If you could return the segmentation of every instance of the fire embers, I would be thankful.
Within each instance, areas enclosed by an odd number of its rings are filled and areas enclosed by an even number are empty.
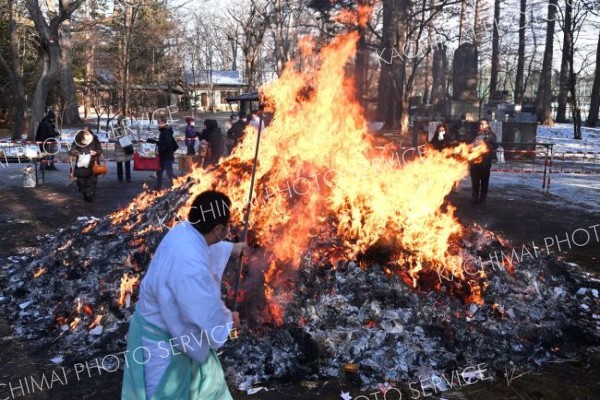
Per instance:
[[[40,247],[35,255],[29,260],[17,260],[11,265],[2,267],[6,276],[0,309],[11,323],[16,333],[25,339],[43,339],[53,344],[58,352],[86,359],[92,356],[121,350],[130,318],[139,290],[139,283],[154,251],[166,231],[158,222],[159,218],[166,223],[172,222],[180,205],[187,200],[187,186],[160,196],[142,194],[126,208],[105,219],[80,217],[75,225],[59,231],[55,236],[47,235],[43,241],[47,244]]]
[[[139,285],[139,275],[130,276],[126,273],[122,276],[119,292],[119,297],[118,304],[122,307],[130,308],[131,304],[131,297],[135,288]]]
[[[491,369],[501,374],[510,363],[524,369],[537,367],[555,358],[581,358],[587,346],[600,344],[600,305],[597,289],[579,287],[590,285],[578,269],[548,258],[524,261],[512,274],[488,263],[483,266],[489,284],[483,296],[484,304],[466,303],[465,294],[450,296],[446,292],[451,285],[438,276],[439,291],[406,285],[403,277],[395,270],[364,261],[360,265],[354,262],[325,263],[308,265],[298,270],[292,297],[283,308],[283,325],[271,320],[269,329],[264,330],[264,322],[257,319],[248,320],[250,329],[242,329],[238,341],[227,344],[222,360],[238,388],[244,391],[256,384],[293,379],[347,377],[365,385],[384,381],[409,382],[417,376],[439,376],[462,365],[489,363]],[[491,235],[477,228],[472,228],[471,240],[465,235],[466,245],[475,244],[473,249],[482,255],[496,245]],[[246,294],[247,303],[260,296]],[[351,372],[344,370],[348,364],[354,366]]]

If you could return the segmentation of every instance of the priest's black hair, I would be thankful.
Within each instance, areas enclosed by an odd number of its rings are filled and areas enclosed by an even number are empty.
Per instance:
[[[188,215],[188,221],[201,233],[205,234],[210,232],[215,226],[222,224],[224,225],[230,222],[231,214],[231,201],[228,196],[221,192],[210,190],[201,193],[194,199]]]

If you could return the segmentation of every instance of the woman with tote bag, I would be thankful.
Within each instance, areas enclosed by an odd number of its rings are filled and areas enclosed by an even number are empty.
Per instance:
[[[131,161],[133,157],[134,150],[131,138],[127,133],[124,125],[123,124],[123,118],[122,116],[118,118],[117,127],[113,129],[114,138],[109,139],[109,142],[114,143],[114,155],[117,168],[117,176],[119,183],[124,183],[124,175],[127,182],[131,183]],[[125,175],[123,172],[125,168]]]
[[[76,134],[74,142],[68,154],[74,159],[73,177],[76,179],[79,192],[83,194],[84,201],[88,203],[93,203],[95,198],[97,183],[97,177],[94,171],[94,164],[99,163],[102,153],[102,147],[97,137],[90,131],[89,126]]]

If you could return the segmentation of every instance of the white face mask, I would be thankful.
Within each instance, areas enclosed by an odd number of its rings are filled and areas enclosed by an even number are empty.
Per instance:
[[[446,132],[444,131],[440,131],[438,134],[438,136],[439,140],[443,140],[444,138],[444,136]]]
[[[195,126],[195,122],[191,121],[193,122],[190,122],[190,126],[193,126],[191,127]]]

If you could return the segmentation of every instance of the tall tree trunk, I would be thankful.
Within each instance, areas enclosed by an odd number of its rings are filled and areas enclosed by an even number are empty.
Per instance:
[[[66,125],[70,126],[80,124],[81,120],[79,114],[73,72],[72,45],[70,26],[69,19],[62,24],[62,33],[60,43],[62,54],[62,62],[60,75],[61,89],[61,97],[63,105],[63,109],[61,119],[61,125]]]
[[[388,129],[400,128],[402,133],[406,133],[408,126],[408,103],[405,94],[405,68],[406,61],[402,55],[406,42],[406,33],[403,28],[409,4],[408,0],[383,0],[383,14],[382,43],[384,48],[380,56],[381,67],[378,85],[378,119],[384,121],[384,127]]]
[[[273,12],[272,16],[273,20],[273,35],[275,51],[276,69],[276,73],[280,76],[286,64],[290,58],[289,49],[290,51],[290,41],[289,37],[291,24],[293,21],[292,15],[287,21],[286,18],[284,7],[287,7],[286,2],[282,0],[274,0],[273,5]]]
[[[518,56],[515,85],[515,104],[520,105],[522,104],[525,89],[524,82],[525,53],[525,40],[526,18],[527,0],[520,0],[519,34],[518,45]]]
[[[95,74],[94,63],[96,51],[96,44],[95,39],[90,43],[90,36],[85,42],[90,44],[86,47],[85,55],[86,59],[85,61],[84,104],[84,118],[87,118],[89,113],[89,109],[92,104],[91,91],[92,86],[95,79]]]
[[[479,23],[481,11],[481,1],[483,0],[475,0],[475,9],[474,20],[473,25],[474,43],[479,50],[480,38],[480,31],[479,29],[480,25]]]
[[[498,80],[499,58],[499,28],[498,24],[500,19],[500,0],[494,0],[494,14],[492,40],[491,72],[490,83],[489,89],[490,97],[494,96],[497,89]]]
[[[569,48],[568,67],[569,67],[568,74],[568,88],[570,93],[569,102],[571,106],[574,126],[574,139],[581,140],[582,136],[581,128],[582,124],[581,110],[578,103],[577,90],[577,75],[574,66],[574,44],[571,40]],[[569,26],[571,38],[573,34],[573,27]]]
[[[92,85],[95,79],[94,63],[96,51],[96,45],[97,41],[95,36],[92,35],[96,28],[94,26],[94,31],[90,29],[86,29],[84,34],[85,46],[85,68],[84,91],[83,95],[84,99],[84,119],[87,119],[92,102],[91,91]],[[85,21],[87,22],[91,21],[92,9],[92,0],[85,0]]]
[[[48,93],[51,85],[57,81],[60,73],[61,50],[57,39],[52,42],[47,43],[48,46],[43,55],[43,61],[44,65],[42,74],[38,80],[33,97],[31,109],[31,116],[29,140],[34,140],[36,130],[44,115],[46,110]]]
[[[38,1],[36,0],[26,0],[26,6],[33,21],[40,38],[42,58],[44,64],[43,71],[37,82],[32,102],[30,129],[28,139],[32,141],[35,137],[35,133],[46,109],[47,98],[50,87],[59,78],[61,67],[61,51],[58,33],[61,25],[81,4],[83,0],[76,0],[70,3],[66,0],[60,0],[59,13],[49,12],[50,22],[46,22]]]
[[[134,19],[133,13],[136,12],[127,5],[123,6],[123,13],[124,33],[121,46],[122,52],[121,59],[122,57],[122,91],[121,95],[122,99],[121,106],[121,115],[126,116],[128,115],[130,99],[130,47],[132,27]],[[129,18],[131,13],[131,21]]]
[[[10,77],[13,88],[13,108],[12,112],[13,118],[13,123],[11,139],[16,140],[20,140],[23,132],[25,123],[24,118],[25,118],[26,102],[24,90],[22,61],[19,49],[20,49],[16,20],[16,6],[14,0],[9,0],[10,17],[9,22],[10,43],[12,62],[12,69],[0,55],[0,62]]]
[[[461,6],[459,24],[459,34],[458,43],[459,47],[462,43],[462,40],[464,31],[465,11],[465,4],[466,0],[461,0]]]
[[[357,51],[355,61],[355,80],[356,96],[362,107],[365,109],[366,79],[366,75],[368,67],[369,53],[367,47],[364,27],[360,27],[359,32],[360,36],[357,45]]]
[[[236,40],[230,40],[230,44],[232,53],[232,62],[231,69],[235,71],[237,71],[237,53],[238,45]]]
[[[254,67],[254,63],[252,58],[249,53],[245,59],[245,78],[247,86],[249,91],[253,91],[256,89],[255,86],[255,82],[254,78],[255,74]]]
[[[593,127],[597,124],[599,119],[600,99],[600,33],[599,35],[596,56],[596,63],[594,80],[593,85],[590,102],[590,108],[586,124],[589,127]]]
[[[554,34],[557,5],[558,0],[549,0],[546,36],[546,41],[543,59],[542,69],[536,99],[536,105],[538,120],[545,125],[553,125],[551,104],[552,98],[552,68],[553,46],[553,38]]]
[[[569,81],[569,58],[572,53],[573,40],[572,35],[572,0],[566,0],[563,29],[563,43],[560,74],[559,83],[560,86],[558,98],[558,105],[556,119],[557,122],[566,122],[566,109],[568,101]]]

